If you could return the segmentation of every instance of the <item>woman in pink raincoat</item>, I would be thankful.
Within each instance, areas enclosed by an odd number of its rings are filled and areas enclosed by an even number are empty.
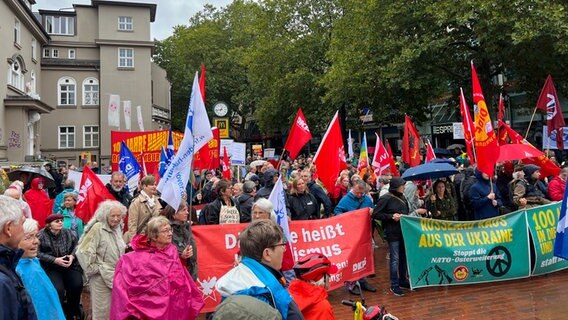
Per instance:
[[[135,235],[131,241],[131,245],[134,251],[122,256],[117,264],[113,284],[110,320],[137,319],[154,319],[175,320],[196,319],[204,304],[201,294],[185,267],[181,264],[177,249],[172,243],[172,230],[169,220],[162,216],[151,218],[147,225],[146,234]]]

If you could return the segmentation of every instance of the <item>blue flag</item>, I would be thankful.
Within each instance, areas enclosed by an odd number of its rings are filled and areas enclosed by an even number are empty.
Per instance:
[[[568,198],[568,188],[566,188],[564,194],[563,200],[561,206],[560,214],[556,232],[556,237],[554,247],[554,256],[560,257],[564,259],[568,259],[568,235],[566,234],[568,231],[568,219],[566,215]]]
[[[128,190],[131,193],[133,193],[137,186],[140,178],[141,167],[137,161],[135,157],[129,149],[124,141],[121,141],[120,157],[118,165],[119,169],[119,172],[123,173],[126,177]]]
[[[174,147],[172,131],[171,127],[169,131],[167,150],[167,154],[168,158],[169,159],[173,158],[174,154],[175,154]]]
[[[164,173],[165,173],[168,166],[171,161],[171,158],[173,157],[168,157],[168,155],[166,149],[162,146],[160,155],[159,168],[159,172],[160,178],[163,177]]]

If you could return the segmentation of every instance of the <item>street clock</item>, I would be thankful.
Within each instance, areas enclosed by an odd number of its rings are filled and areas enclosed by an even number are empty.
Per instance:
[[[229,108],[227,104],[223,102],[218,102],[213,106],[213,110],[216,116],[221,117],[223,117],[227,115],[229,110]]]

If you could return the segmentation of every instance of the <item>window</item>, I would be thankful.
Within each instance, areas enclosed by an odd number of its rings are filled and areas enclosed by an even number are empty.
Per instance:
[[[52,49],[52,57],[55,58],[59,58],[59,50],[57,49]]]
[[[20,21],[17,19],[15,19],[14,30],[14,43],[16,44],[20,44]]]
[[[119,62],[118,67],[125,68],[133,68],[134,66],[134,49],[130,48],[119,48]]]
[[[85,148],[94,147],[98,147],[99,145],[99,127],[97,126],[88,126],[88,125],[83,127],[83,132],[84,132],[83,136],[84,146]]]
[[[76,105],[76,83],[74,79],[69,77],[65,77],[58,80],[58,105]]]
[[[37,42],[35,38],[33,40],[32,38],[31,47],[32,52],[31,56],[33,60],[37,60]]]
[[[133,29],[133,21],[132,17],[126,16],[120,16],[118,19],[118,29],[124,31],[132,31]]]
[[[24,90],[24,78],[22,69],[22,65],[19,59],[15,59],[12,63],[8,72],[8,84],[22,91]]]
[[[68,58],[71,59],[75,59],[75,53],[76,53],[75,49],[69,49],[68,52]]]
[[[49,58],[50,56],[50,49],[43,49],[43,57],[45,58]]]
[[[75,127],[73,126],[59,126],[58,129],[58,143],[59,149],[72,148],[76,147],[75,146]]]
[[[99,84],[97,79],[93,78],[86,78],[83,82],[83,105],[99,105]]]
[[[64,35],[74,35],[74,29],[75,17],[69,16],[45,16],[45,28],[49,34]]]

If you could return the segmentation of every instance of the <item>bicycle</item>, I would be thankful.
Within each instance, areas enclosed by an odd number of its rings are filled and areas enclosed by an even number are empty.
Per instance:
[[[344,305],[351,306],[353,310],[354,314],[354,320],[399,320],[397,317],[387,312],[384,305],[382,306],[375,305],[371,306],[366,305],[360,285],[359,281],[356,281],[356,285],[359,289],[360,295],[360,301],[348,300],[343,300],[340,302]]]

